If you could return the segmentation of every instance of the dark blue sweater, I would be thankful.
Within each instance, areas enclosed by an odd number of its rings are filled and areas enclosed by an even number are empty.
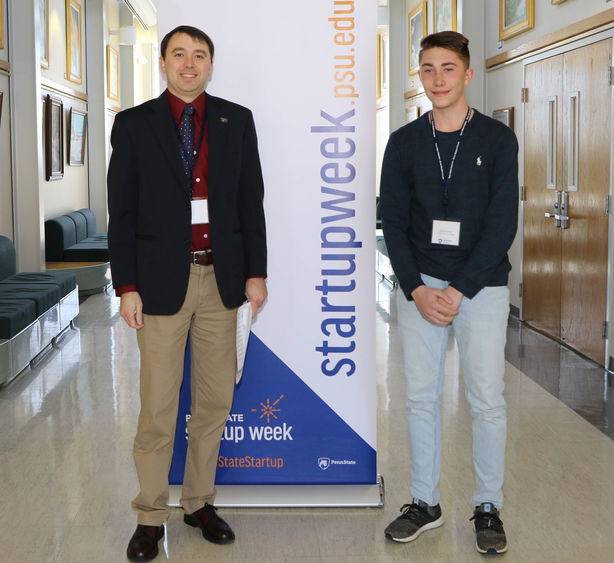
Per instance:
[[[431,243],[433,219],[444,219],[443,191],[440,169],[435,150],[428,113],[394,132],[390,137],[384,156],[380,189],[380,206],[384,236],[392,266],[406,297],[411,300],[411,292],[422,283],[420,272],[447,281],[468,298],[473,298],[484,286],[506,286],[511,267],[507,254],[516,233],[518,217],[518,145],[514,132],[501,123],[475,111],[464,132],[454,166],[447,210],[447,219],[461,221],[459,246],[446,246]],[[444,170],[447,176],[458,133],[437,132]]]

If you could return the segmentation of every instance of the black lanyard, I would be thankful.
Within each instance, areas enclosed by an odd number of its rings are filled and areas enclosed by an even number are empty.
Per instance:
[[[437,138],[433,114],[431,113],[431,121],[432,133],[440,170],[441,176],[441,181],[443,189],[443,198],[444,214],[447,218],[447,209],[449,197],[448,191],[451,181],[454,164],[465,128],[469,120],[471,112],[471,107],[468,107],[468,110],[458,137],[455,149],[452,158],[447,178],[445,175]]]
[[[197,149],[195,154],[186,153],[186,149],[181,141],[181,136],[179,128],[174,118],[173,117],[173,122],[179,142],[180,148],[187,162],[191,163],[190,168],[190,173],[189,177],[191,186],[192,183],[194,170],[198,161],[204,137],[204,135],[207,121],[208,109],[205,105],[204,115],[203,116]]]

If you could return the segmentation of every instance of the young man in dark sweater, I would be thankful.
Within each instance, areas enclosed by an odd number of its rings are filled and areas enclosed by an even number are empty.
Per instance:
[[[401,542],[413,541],[421,532],[443,525],[438,486],[441,462],[441,423],[440,406],[449,329],[452,325],[458,343],[466,393],[473,419],[473,456],[476,484],[473,500],[477,550],[482,553],[504,553],[508,545],[499,512],[503,504],[503,485],[506,432],[506,407],[503,397],[504,351],[509,304],[508,273],[511,268],[507,255],[517,229],[518,189],[517,139],[509,128],[467,106],[464,89],[472,79],[467,38],[458,33],[449,31],[426,36],[421,43],[419,76],[434,110],[393,133],[388,142],[382,169],[380,205],[385,242],[403,295],[398,295],[398,318],[404,353],[407,390],[407,418],[410,442],[411,502],[401,508],[402,514],[385,529],[386,538]]]

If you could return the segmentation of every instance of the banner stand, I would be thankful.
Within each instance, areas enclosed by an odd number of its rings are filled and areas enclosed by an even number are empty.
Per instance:
[[[364,485],[216,485],[217,494],[215,502],[216,507],[229,508],[271,508],[302,507],[383,507],[385,496],[384,480],[382,475],[378,474],[376,484]],[[181,485],[170,485],[169,507],[180,507]]]
[[[377,474],[377,401],[375,343],[375,125],[377,52],[376,47],[377,3],[354,0],[330,0],[312,3],[307,11],[299,0],[212,2],[208,0],[158,0],[159,35],[187,21],[204,28],[216,43],[216,66],[207,92],[228,99],[253,109],[265,186],[265,206],[269,252],[267,287],[270,296],[253,326],[244,368],[223,433],[216,467],[217,505],[228,507],[378,507],[384,504],[383,478]],[[190,399],[180,399],[172,464],[170,469],[171,505],[178,506],[187,450]],[[253,21],[276,21],[275,33],[262,33]],[[235,130],[227,117],[219,117],[224,129]]]

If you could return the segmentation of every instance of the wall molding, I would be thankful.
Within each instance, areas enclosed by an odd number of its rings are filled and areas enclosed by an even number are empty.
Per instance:
[[[8,61],[2,60],[0,58],[0,70],[5,71],[8,73],[10,73],[10,64]]]
[[[614,26],[614,8],[610,8],[600,13],[579,21],[554,32],[548,34],[538,39],[531,41],[487,59],[486,58],[485,65],[487,70],[500,65],[521,59],[538,51],[543,49],[552,48],[575,37],[609,24]]]
[[[88,95],[84,93],[74,89],[55,82],[45,78],[41,76],[41,86],[43,89],[52,91],[56,93],[86,102],[88,102]]]

